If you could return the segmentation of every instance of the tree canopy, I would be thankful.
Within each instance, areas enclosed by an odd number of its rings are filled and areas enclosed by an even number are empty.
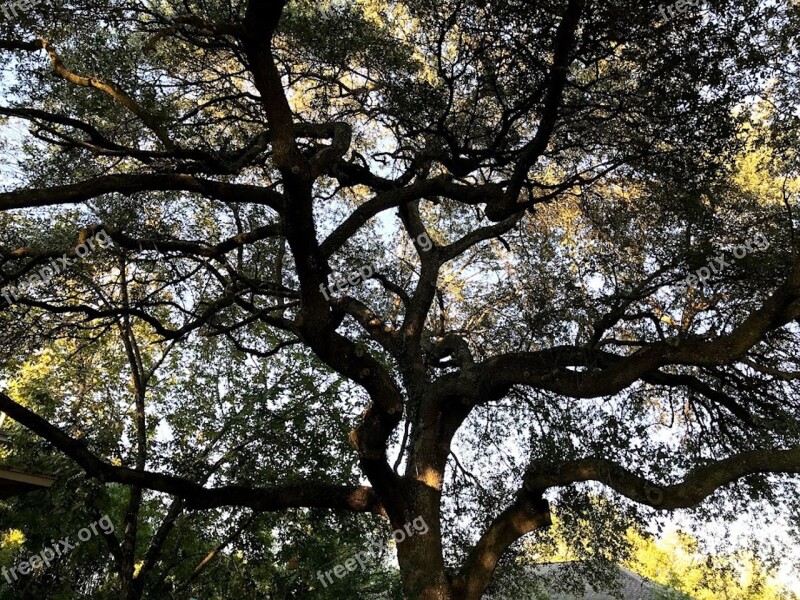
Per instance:
[[[4,502],[0,511],[7,541],[32,552],[108,513],[117,527],[9,585],[19,597],[161,598],[166,597],[403,597],[413,600],[477,600],[486,594],[499,561],[508,559],[525,536],[549,528],[554,505],[602,525],[592,506],[598,493],[639,522],[680,510],[701,521],[747,514],[759,503],[798,515],[797,475],[800,471],[800,259],[798,255],[798,4],[790,0],[656,4],[639,0],[403,0],[79,0],[15,4],[0,17],[0,141],[5,159],[0,178],[0,408],[14,423],[4,463],[58,476],[52,490]],[[396,546],[399,577],[387,569],[383,553],[326,587],[318,577],[372,544]],[[614,527],[599,542],[622,558],[624,530]],[[388,540],[418,518],[429,531]]]
[[[590,510],[573,514],[567,509],[554,514],[553,525],[546,533],[527,538],[516,557],[502,566],[490,587],[492,599],[519,598],[541,598],[545,600],[560,592],[580,597],[587,583],[595,589],[613,591],[620,586],[619,551],[603,540],[614,539],[626,550],[622,566],[643,577],[662,586],[653,596],[660,600],[796,600],[799,596],[784,585],[774,567],[774,557],[765,561],[760,558],[764,553],[742,545],[732,550],[718,546],[710,551],[701,541],[685,531],[672,527],[656,537],[642,529],[634,520],[618,511],[608,500],[596,498],[590,505]],[[531,570],[554,567],[546,579],[531,577]],[[598,537],[597,522],[603,522],[609,533]],[[616,532],[626,532],[619,537]]]

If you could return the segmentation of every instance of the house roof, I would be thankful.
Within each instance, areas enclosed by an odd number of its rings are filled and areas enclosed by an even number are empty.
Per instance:
[[[0,468],[0,499],[3,499],[23,494],[37,489],[48,488],[52,485],[55,479],[51,477],[27,473],[12,469],[4,468]]]
[[[619,600],[620,596],[613,595],[614,585],[603,582],[598,583],[587,571],[585,562],[575,561],[573,562],[547,563],[529,566],[527,570],[541,591],[539,596],[532,592],[530,596],[519,597],[514,600],[539,600],[543,598],[550,600]],[[652,581],[618,565],[611,565],[611,574],[615,577],[623,600],[662,600],[666,598],[686,600],[692,600],[692,598]],[[564,583],[577,584],[578,588],[583,584],[583,595],[563,591]],[[502,593],[495,598],[504,598]]]

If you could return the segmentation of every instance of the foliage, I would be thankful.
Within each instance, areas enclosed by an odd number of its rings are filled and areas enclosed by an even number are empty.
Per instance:
[[[606,530],[597,531],[598,516],[584,514],[577,524],[569,522],[577,515],[559,512],[554,520],[554,526],[546,533],[535,535],[525,543],[517,560],[519,566],[553,562],[583,561],[581,574],[589,581],[613,584],[614,570],[606,569],[608,565],[619,564],[639,575],[669,588],[662,600],[717,600],[793,600],[798,597],[780,582],[774,567],[764,562],[760,556],[744,548],[728,553],[711,553],[703,549],[699,540],[688,533],[674,528],[657,536],[644,530],[634,521],[626,517],[606,501],[596,498],[592,503],[595,513],[605,513]],[[511,577],[504,575],[503,580],[508,581]]]
[[[13,446],[2,453],[3,464],[57,476],[51,490],[0,502],[3,561],[12,561],[108,513],[117,528],[12,586],[16,596],[111,598],[229,597],[334,598],[388,594],[413,600],[479,600],[523,536],[546,529],[552,519],[576,556],[632,557],[642,540],[621,535],[663,511],[687,510],[695,521],[729,520],[761,503],[786,516],[800,513],[795,477],[800,471],[800,245],[798,241],[798,5],[790,0],[717,0],[664,21],[656,6],[643,0],[398,0],[78,0],[59,6],[42,3],[0,22],[0,147],[7,159],[0,173],[0,409],[10,415]],[[673,563],[719,593],[741,565],[760,583],[770,571],[754,557],[731,554],[709,569]],[[315,575],[372,543],[388,549],[365,570],[321,589]],[[13,298],[3,292],[62,256],[75,259],[46,282]],[[431,531],[396,545],[399,573],[392,569],[389,533],[422,515]],[[329,295],[323,290],[367,265],[379,265],[374,278]],[[80,257],[81,242],[103,229],[114,245]],[[720,256],[728,264],[694,285],[682,282]],[[757,233],[769,246],[730,257]],[[660,549],[650,546],[641,568],[651,568]]]

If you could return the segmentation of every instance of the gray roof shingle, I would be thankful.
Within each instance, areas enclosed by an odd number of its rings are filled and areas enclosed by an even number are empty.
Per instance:
[[[526,570],[540,591],[521,596],[518,591],[514,595],[514,600],[619,600],[620,596],[624,600],[692,600],[691,597],[651,581],[617,565],[610,565],[611,578],[616,580],[617,585],[603,581],[599,582],[589,574],[585,563],[577,562],[547,563],[530,566]],[[492,600],[511,600],[511,597],[499,592],[491,596]],[[564,591],[565,583],[583,590],[583,595],[579,592]],[[613,594],[615,588],[619,590],[621,596]]]

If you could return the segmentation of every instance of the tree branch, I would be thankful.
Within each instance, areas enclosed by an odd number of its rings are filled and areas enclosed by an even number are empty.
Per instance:
[[[0,193],[0,211],[22,208],[28,208],[62,204],[76,204],[108,193],[118,193],[126,195],[146,191],[183,191],[195,193],[226,202],[263,204],[280,213],[283,208],[283,197],[277,192],[266,188],[241,184],[224,183],[183,174],[118,174],[99,177],[77,183],[45,188],[23,189]]]
[[[800,474],[800,446],[786,450],[773,449],[747,451],[696,468],[690,471],[681,483],[663,486],[658,485],[610,460],[592,457],[563,463],[543,465],[538,463],[530,467],[524,478],[526,489],[533,493],[542,493],[548,489],[588,481],[597,481],[636,502],[662,510],[671,510],[694,507],[720,488],[746,476],[761,473]]]
[[[530,494],[523,490],[518,496],[515,502],[494,519],[477,544],[470,553],[459,575],[452,583],[458,598],[465,600],[480,600],[491,581],[493,573],[502,554],[515,542],[526,534],[551,525],[551,517],[548,503],[539,496]]]
[[[97,457],[81,442],[74,439],[36,414],[0,392],[0,410],[52,445],[58,450],[77,463],[89,476],[103,481],[137,486],[183,498],[187,509],[204,509],[225,506],[241,506],[260,511],[279,511],[291,508],[313,507],[383,514],[383,507],[371,488],[363,486],[342,486],[316,482],[301,482],[267,487],[227,486],[215,488],[207,488],[183,478],[146,471],[113,466]]]
[[[521,190],[529,169],[546,149],[555,128],[571,61],[571,53],[575,35],[584,6],[584,0],[569,0],[565,13],[557,29],[554,45],[552,65],[550,71],[550,81],[544,102],[544,108],[535,137],[523,147],[520,158],[514,170],[508,190],[509,197],[515,201]]]

